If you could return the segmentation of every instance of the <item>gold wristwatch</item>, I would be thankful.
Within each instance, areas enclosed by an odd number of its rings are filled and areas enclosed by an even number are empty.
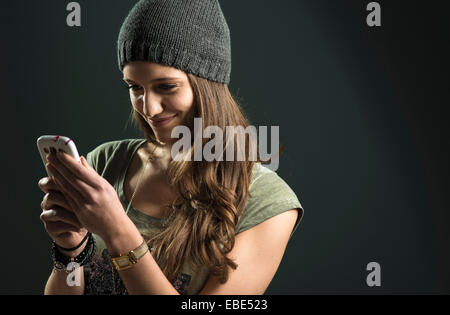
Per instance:
[[[128,269],[134,266],[146,253],[149,249],[145,240],[144,240],[141,245],[127,253],[123,254],[121,254],[117,257],[110,257],[112,263],[117,271],[120,271]]]

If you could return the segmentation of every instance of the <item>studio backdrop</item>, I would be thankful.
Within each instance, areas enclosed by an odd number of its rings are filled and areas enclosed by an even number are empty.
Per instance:
[[[297,195],[305,210],[303,220],[289,243],[281,264],[266,294],[433,294],[450,292],[450,282],[448,164],[448,72],[449,34],[444,1],[440,1],[282,0],[220,0],[231,33],[232,65],[230,88],[253,126],[279,126],[279,141],[284,147],[277,171]],[[76,142],[79,152],[84,156],[101,143],[128,138],[143,138],[143,134],[132,124],[130,99],[117,64],[116,42],[121,23],[134,4],[135,0],[79,0],[77,11],[72,2],[59,0],[9,1],[1,3],[1,37],[2,155],[1,268],[0,294],[41,294],[52,268],[51,241],[39,218],[43,194],[36,184],[46,173],[36,146],[36,139],[44,134],[67,135]]]

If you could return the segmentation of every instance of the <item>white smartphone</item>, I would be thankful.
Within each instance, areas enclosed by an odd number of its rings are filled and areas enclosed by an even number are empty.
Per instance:
[[[79,154],[74,141],[69,138],[64,136],[52,135],[42,135],[37,140],[37,146],[45,168],[47,162],[46,157],[51,151],[55,152],[59,151],[64,152],[68,154],[73,157],[76,161],[81,162]],[[50,176],[52,174],[47,174]]]

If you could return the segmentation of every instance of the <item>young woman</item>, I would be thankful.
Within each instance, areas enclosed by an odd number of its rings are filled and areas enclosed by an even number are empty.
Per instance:
[[[118,42],[118,62],[129,91],[135,121],[146,139],[129,139],[103,143],[83,157],[80,164],[66,154],[49,153],[47,168],[54,176],[42,178],[38,185],[46,194],[41,204],[41,220],[52,239],[55,265],[45,288],[47,294],[263,294],[276,272],[289,239],[302,218],[303,209],[294,192],[275,172],[261,165],[260,161],[194,160],[194,146],[188,151],[191,161],[174,159],[172,149],[178,138],[171,138],[174,127],[186,126],[195,135],[194,118],[201,118],[202,132],[209,126],[216,126],[225,131],[227,126],[241,126],[245,129],[249,123],[228,90],[231,68],[231,55],[229,31],[218,1],[147,0],[138,2],[127,16],[120,31]],[[71,262],[80,264],[78,281],[69,282],[65,266]],[[224,138],[223,149],[236,144]],[[246,143],[244,150],[248,157],[250,144]],[[204,145],[210,139],[202,139]]]

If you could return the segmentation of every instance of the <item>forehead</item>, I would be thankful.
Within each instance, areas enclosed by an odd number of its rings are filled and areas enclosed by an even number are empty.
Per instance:
[[[182,79],[187,79],[186,73],[176,68],[156,63],[145,61],[134,61],[126,64],[123,69],[124,80],[139,81],[151,81],[157,79],[165,78]]]

